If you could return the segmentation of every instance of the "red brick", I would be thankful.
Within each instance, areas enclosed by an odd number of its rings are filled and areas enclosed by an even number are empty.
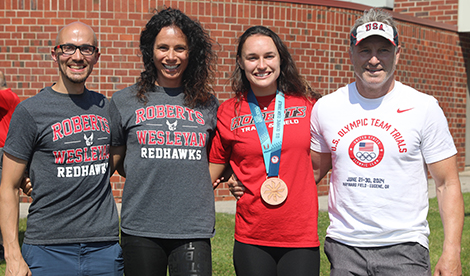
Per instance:
[[[39,89],[57,80],[57,65],[51,61],[50,51],[55,42],[56,33],[64,24],[79,19],[92,25],[98,33],[102,55],[87,85],[108,96],[134,83],[139,76],[143,66],[138,47],[141,30],[153,13],[153,9],[163,7],[150,0],[134,1],[73,1],[72,5],[63,2],[39,0],[20,6],[16,0],[3,0],[0,6],[0,65],[11,77],[9,82],[23,99],[36,94]],[[176,0],[169,2],[166,6],[181,7],[191,18],[197,18],[209,31],[212,37],[218,44],[214,47],[218,53],[217,78],[213,86],[219,99],[223,101],[233,96],[228,82],[233,68],[237,37],[250,26],[260,24],[270,26],[284,40],[300,71],[316,90],[327,94],[355,79],[347,53],[350,24],[360,15],[359,11],[289,3],[257,1],[248,3],[240,1],[217,1],[202,0],[194,2]],[[398,66],[397,79],[437,98],[446,115],[459,152],[458,166],[462,169],[465,161],[465,120],[466,74],[464,57],[470,55],[470,35],[453,33],[405,22],[398,22],[404,52]],[[395,12],[448,24],[456,25],[458,0],[421,1],[395,0]],[[120,201],[124,179],[113,175],[112,180],[117,202]],[[217,200],[233,200],[226,188],[214,191],[218,194]],[[324,179],[318,187],[319,195],[327,194],[328,182]]]

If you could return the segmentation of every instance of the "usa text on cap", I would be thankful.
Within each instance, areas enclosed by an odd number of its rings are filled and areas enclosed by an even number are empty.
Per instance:
[[[398,38],[398,34],[395,28],[389,25],[382,22],[369,22],[359,26],[351,32],[350,38],[351,42],[351,45],[357,45],[364,39],[370,36],[374,35],[378,35],[383,37],[389,40],[393,45],[397,46],[399,43]]]

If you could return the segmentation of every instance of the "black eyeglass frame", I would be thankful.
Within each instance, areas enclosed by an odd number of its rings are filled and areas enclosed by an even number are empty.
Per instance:
[[[79,49],[80,53],[84,56],[91,56],[97,52],[98,51],[98,47],[91,45],[86,44],[78,46],[73,44],[69,44],[71,43],[67,44],[64,44],[58,45],[55,47],[56,51],[59,47],[61,49],[63,54],[66,55],[74,55],[77,49]],[[82,52],[82,47],[91,47],[93,50],[94,51],[90,54],[86,54]],[[63,47],[66,46],[70,46],[74,47],[74,49],[73,53],[65,53]]]

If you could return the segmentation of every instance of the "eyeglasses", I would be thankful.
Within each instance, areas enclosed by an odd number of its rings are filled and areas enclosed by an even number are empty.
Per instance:
[[[58,45],[54,48],[56,49],[60,48],[61,49],[63,54],[68,55],[72,55],[76,52],[77,48],[79,49],[80,53],[84,56],[90,56],[94,54],[98,49],[97,47],[90,45],[84,45],[78,46],[71,44],[61,44],[63,45]]]

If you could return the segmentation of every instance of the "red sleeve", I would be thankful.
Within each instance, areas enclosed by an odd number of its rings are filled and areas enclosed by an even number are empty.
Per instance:
[[[18,96],[9,88],[2,90],[0,90],[0,109],[5,110],[7,110],[14,109],[16,106],[20,101]]]
[[[232,149],[231,143],[229,137],[233,135],[230,130],[230,123],[231,119],[228,110],[232,101],[228,100],[221,105],[218,110],[217,117],[217,125],[215,135],[212,141],[211,148],[209,156],[209,162],[219,164],[226,164],[229,162]]]

